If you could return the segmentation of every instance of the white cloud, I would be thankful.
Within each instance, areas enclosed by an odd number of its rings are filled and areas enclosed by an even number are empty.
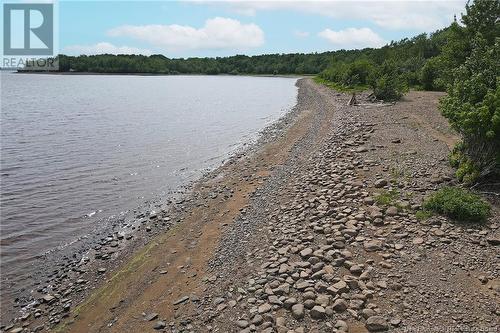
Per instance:
[[[256,24],[242,24],[240,21],[228,18],[216,17],[217,18],[208,19],[203,27],[199,28],[174,24],[170,25],[147,25],[137,26],[127,25],[114,28],[108,31],[108,36],[119,37],[128,37],[147,42],[156,47],[171,51],[191,50],[200,49],[246,49],[261,46],[264,42],[264,32]]]
[[[139,54],[148,55],[152,54],[152,51],[145,49],[141,49],[133,47],[125,46],[116,46],[110,43],[106,42],[101,42],[96,44],[90,45],[73,45],[65,47],[64,50],[67,54],[78,55],[86,54],[84,55],[101,54]]]
[[[295,32],[294,30],[294,35],[297,37],[301,38],[305,38],[309,36],[311,34],[308,32],[302,31],[296,30]]]
[[[200,4],[224,5],[239,14],[254,16],[258,11],[273,10],[289,10],[322,15],[339,19],[368,21],[384,28],[391,29],[405,29],[430,32],[436,29],[444,27],[452,22],[454,13],[458,16],[464,9],[466,0],[436,0],[432,1],[420,0],[367,0],[363,1],[329,0],[304,0],[244,1],[232,0],[212,1],[197,0],[189,2]]]
[[[317,34],[330,42],[338,47],[338,49],[349,49],[371,47],[380,47],[386,44],[387,42],[377,34],[368,28],[348,28],[344,30],[334,31],[330,29],[326,29]]]

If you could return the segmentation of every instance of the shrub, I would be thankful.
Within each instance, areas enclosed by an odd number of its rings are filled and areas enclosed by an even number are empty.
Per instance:
[[[442,72],[444,67],[445,67],[441,58],[442,57],[435,57],[428,60],[422,68],[420,72],[420,80],[422,84],[422,88],[425,90],[436,90],[441,91],[445,90],[445,85],[444,81],[442,77],[443,76]]]
[[[490,214],[490,205],[479,196],[466,190],[455,187],[445,187],[432,195],[426,199],[423,206],[424,210],[448,216],[449,218],[464,222],[484,222]]]
[[[361,59],[350,63],[340,62],[336,62],[320,73],[320,77],[331,82],[335,83],[339,86],[345,89],[354,89],[364,87],[367,85],[369,78],[374,70],[374,66],[371,62]]]
[[[403,87],[399,84],[397,79],[394,77],[389,75],[385,75],[375,81],[374,90],[374,94],[377,98],[377,99],[389,101],[394,101],[398,100],[402,97],[403,93]]]
[[[398,71],[398,67],[397,63],[393,60],[389,61],[384,61],[384,62],[376,73],[374,72],[371,76],[371,84],[374,91],[374,95],[380,100],[393,101],[399,100],[402,96],[404,91],[407,90],[404,82],[401,76]]]

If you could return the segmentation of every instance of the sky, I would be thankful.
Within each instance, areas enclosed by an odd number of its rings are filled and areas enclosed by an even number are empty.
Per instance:
[[[464,10],[466,0],[414,1],[305,1],[201,1],[66,1],[62,0],[58,2],[59,22],[59,52],[70,55],[107,53],[116,54],[162,54],[171,58],[228,56],[238,54],[256,55],[273,53],[320,52],[333,50],[383,46],[391,41],[414,36],[424,32],[430,33],[451,23],[455,14],[459,17]]]

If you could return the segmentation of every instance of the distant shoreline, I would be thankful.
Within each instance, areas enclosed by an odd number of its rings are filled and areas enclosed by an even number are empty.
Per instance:
[[[315,74],[253,74],[219,74],[187,73],[172,74],[156,73],[118,73],[108,72],[104,73],[100,72],[62,72],[40,71],[20,71],[12,71],[12,73],[19,74],[30,74],[63,75],[106,75],[129,76],[232,76],[230,77],[239,76],[264,77],[277,77],[296,78],[313,77],[317,75]]]

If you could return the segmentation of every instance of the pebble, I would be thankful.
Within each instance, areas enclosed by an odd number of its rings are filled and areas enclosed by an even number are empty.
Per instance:
[[[340,313],[346,311],[348,307],[347,302],[343,299],[337,299],[333,304],[332,306],[333,310]]]
[[[180,298],[173,302],[173,305],[177,305],[185,302],[188,300],[189,300],[189,296],[184,296]]]
[[[158,321],[154,324],[153,328],[157,330],[160,330],[165,328],[166,327],[166,323],[163,321]]]
[[[258,308],[258,312],[261,314],[266,313],[270,311],[271,311],[272,307],[269,303],[265,303],[261,305]]]
[[[236,323],[236,324],[238,327],[243,329],[249,326],[249,325],[248,321],[244,320],[238,320]]]
[[[424,243],[424,239],[420,237],[416,237],[418,238],[414,238],[412,242],[413,244],[418,245],[422,244]]]
[[[322,306],[316,305],[318,306],[314,306],[310,311],[311,318],[316,319],[323,319],[325,316],[325,310]]]
[[[365,327],[372,332],[376,332],[385,331],[389,329],[389,327],[386,321],[383,317],[377,316],[372,316],[367,319]]]
[[[291,309],[293,317],[296,319],[302,319],[304,316],[304,305],[302,304],[294,304]]]
[[[147,321],[151,321],[158,318],[158,313],[153,313],[155,312],[151,313],[145,316],[144,320]]]

